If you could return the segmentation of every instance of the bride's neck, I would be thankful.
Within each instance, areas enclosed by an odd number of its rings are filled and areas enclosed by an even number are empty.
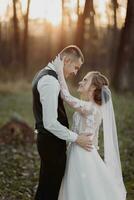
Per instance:
[[[94,100],[93,96],[88,96],[88,101],[94,102]]]
[[[93,96],[89,96],[86,94],[81,94],[81,99],[85,101],[95,102],[94,101],[94,100]]]

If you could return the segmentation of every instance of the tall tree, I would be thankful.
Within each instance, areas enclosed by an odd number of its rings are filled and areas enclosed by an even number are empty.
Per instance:
[[[52,46],[53,48],[52,34],[53,33],[52,24],[51,23],[47,23],[45,24],[46,28],[46,32],[47,38],[46,39],[46,43],[47,49],[45,57],[46,55],[46,58],[47,62],[51,60],[53,55],[53,51]]]
[[[77,0],[77,15],[79,18],[80,10],[80,0]]]
[[[19,0],[12,0],[13,4],[13,20],[14,34],[14,45],[15,59],[17,62],[20,58],[20,39],[19,24],[17,14],[17,1]]]
[[[1,51],[2,47],[1,49],[2,37],[2,30],[1,19],[0,21],[0,65],[1,63],[1,58],[2,60],[1,55]]]
[[[61,1],[62,5],[62,19],[61,23],[60,36],[59,51],[63,49],[65,46],[65,39],[66,41],[65,34],[65,0],[63,0]]]
[[[85,2],[83,14],[79,13],[79,1],[77,1],[77,10],[78,18],[76,32],[76,37],[75,35],[76,40],[75,42],[82,50],[84,46],[84,39],[86,24],[86,19],[89,19],[90,21],[89,25],[90,27],[90,33],[91,35],[94,30],[94,17],[95,13],[94,9],[93,0],[86,0]]]
[[[118,1],[116,0],[112,0],[112,4],[114,16],[114,30],[116,33],[117,29],[117,13],[118,5]]]
[[[107,56],[108,60],[108,65],[112,66],[112,69],[115,64],[117,53],[117,51],[119,43],[118,44],[119,33],[117,23],[117,15],[119,4],[118,5],[118,0],[112,0],[111,3],[112,3],[113,19],[113,25],[111,30],[111,23],[109,26],[109,30],[107,31],[111,32],[112,36],[111,34],[111,37],[109,37],[109,56]],[[114,51],[113,52],[113,47],[116,50]],[[110,8],[111,10],[111,5]]]
[[[119,48],[118,51],[117,60],[113,78],[113,85],[116,90],[121,90],[119,91],[128,90],[134,91],[134,81],[133,77],[134,71],[134,58],[133,54],[134,50],[134,35],[133,37],[134,29],[134,1],[132,0],[128,0],[127,7],[127,12],[124,26],[122,30]]]
[[[28,0],[27,2],[27,6],[26,13],[24,15],[24,31],[23,35],[22,50],[22,56],[23,54],[22,59],[22,60],[24,67],[23,65],[24,69],[24,71],[25,73],[27,69],[28,55],[28,26],[29,16],[30,4],[31,0]]]
[[[0,20],[0,44],[1,42],[2,38],[1,40],[2,36],[2,25]]]

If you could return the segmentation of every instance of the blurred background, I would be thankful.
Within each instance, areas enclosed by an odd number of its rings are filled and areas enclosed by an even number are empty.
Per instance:
[[[76,88],[78,83],[88,71],[95,70],[99,70],[109,78],[112,91],[113,91],[113,99],[117,124],[123,174],[126,187],[128,192],[128,196],[127,200],[134,200],[134,129],[133,125],[134,119],[134,33],[134,0],[0,0],[0,200],[29,200],[33,198],[37,185],[39,169],[39,161],[33,133],[34,123],[32,111],[32,105],[31,82],[36,72],[45,66],[50,61],[67,45],[74,44],[80,47],[85,57],[85,62],[76,77],[72,78],[68,83],[72,93],[77,97]],[[72,113],[75,112],[66,105],[67,113],[71,124]],[[102,135],[100,132],[100,145],[103,149]],[[101,149],[100,152],[103,158],[103,152]]]

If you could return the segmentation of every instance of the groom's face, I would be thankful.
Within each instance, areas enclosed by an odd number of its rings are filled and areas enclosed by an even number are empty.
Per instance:
[[[74,60],[70,58],[66,57],[64,63],[64,74],[66,78],[67,78],[73,75],[76,75],[80,68],[82,64],[81,58],[74,59]]]

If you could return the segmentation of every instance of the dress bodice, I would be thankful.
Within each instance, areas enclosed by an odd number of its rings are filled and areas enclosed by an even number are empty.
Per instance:
[[[90,111],[88,115],[84,115],[79,112],[75,112],[73,115],[73,120],[72,127],[71,129],[78,134],[82,134],[91,133],[93,134],[93,146],[94,144],[96,148],[99,149],[98,142],[98,138],[99,128],[101,124],[102,119],[101,110],[98,105],[93,104],[93,106],[90,106]]]

